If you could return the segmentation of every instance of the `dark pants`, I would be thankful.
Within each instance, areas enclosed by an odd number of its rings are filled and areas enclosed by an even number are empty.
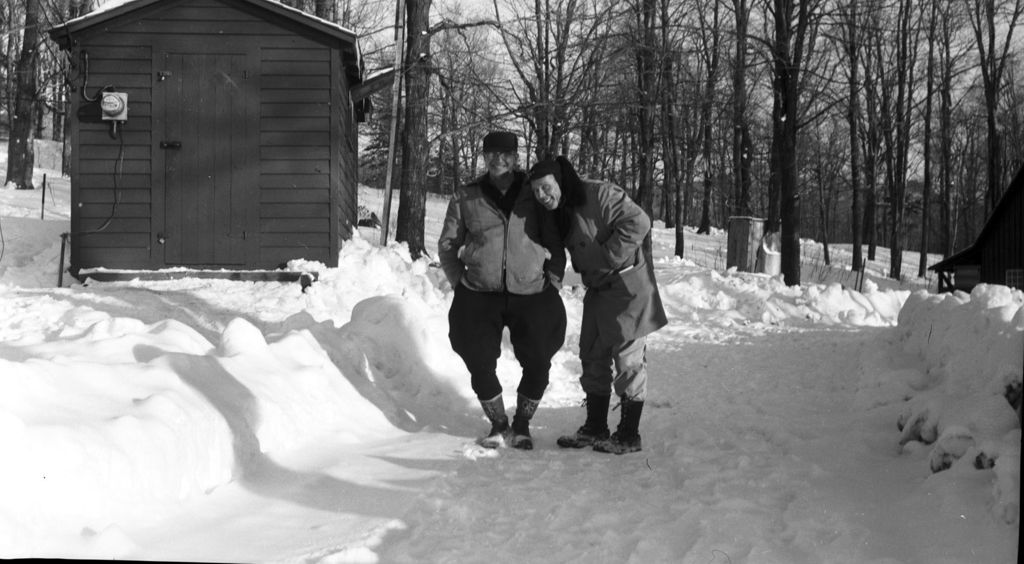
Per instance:
[[[540,400],[548,384],[551,359],[564,342],[567,321],[565,308],[557,289],[550,287],[539,294],[519,295],[504,293],[476,292],[458,284],[449,313],[449,337],[453,350],[461,356],[470,372],[472,388],[480,400],[489,400],[500,394],[502,389],[496,373],[497,360],[500,356],[503,329],[508,326],[513,350],[523,370],[517,392],[533,400]]]

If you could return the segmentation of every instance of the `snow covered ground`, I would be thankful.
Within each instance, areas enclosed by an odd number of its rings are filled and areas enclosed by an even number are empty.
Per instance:
[[[438,270],[394,244],[381,248],[374,229],[346,245],[335,270],[305,262],[294,266],[319,269],[321,279],[304,294],[298,284],[198,280],[80,284],[70,279],[56,289],[61,233],[69,228],[68,180],[49,175],[46,217],[40,221],[40,191],[0,191],[0,556],[251,562],[498,562],[869,563],[1015,563],[1019,542],[1020,418],[1005,398],[1007,388],[1020,387],[1024,361],[1024,293],[986,285],[972,293],[941,296],[870,273],[862,293],[836,282],[788,288],[777,278],[714,269],[671,256],[672,232],[655,230],[656,271],[671,321],[650,342],[651,393],[641,426],[645,451],[624,457],[558,449],[554,439],[582,423],[576,350],[583,289],[571,285],[562,292],[570,318],[568,339],[554,360],[550,386],[534,421],[536,451],[480,451],[472,440],[487,428],[469,388],[468,373],[448,345],[446,314],[452,292]],[[726,234],[699,235],[686,233],[693,257],[721,255]],[[498,369],[512,405],[518,367],[506,342]],[[436,241],[444,201],[428,201],[427,241]],[[366,189],[363,204],[379,211],[380,192]],[[907,253],[906,272],[916,272],[916,257]],[[805,257],[821,247],[807,241]]]

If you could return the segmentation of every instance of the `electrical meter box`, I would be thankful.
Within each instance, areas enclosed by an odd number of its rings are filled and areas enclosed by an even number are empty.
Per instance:
[[[123,92],[103,92],[100,103],[102,120],[107,121],[127,121],[127,94]]]

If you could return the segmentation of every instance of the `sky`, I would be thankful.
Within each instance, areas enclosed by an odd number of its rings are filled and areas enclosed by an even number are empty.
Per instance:
[[[39,169],[34,192],[0,188],[0,558],[43,557],[190,561],[323,563],[432,562],[678,562],[690,564],[852,563],[907,564],[1015,562],[1019,543],[1021,417],[1004,397],[1007,386],[1021,386],[1024,344],[1024,292],[986,285],[969,294],[934,295],[913,279],[899,284],[879,276],[886,259],[873,263],[862,292],[811,274],[821,267],[808,264],[804,286],[786,287],[778,277],[716,269],[671,256],[674,233],[655,224],[655,271],[671,322],[649,341],[650,392],[641,423],[644,451],[623,456],[557,448],[557,436],[574,431],[584,419],[577,354],[583,290],[571,272],[561,293],[569,318],[568,338],[553,360],[550,385],[532,424],[536,450],[481,450],[474,441],[489,429],[471,392],[467,370],[446,341],[451,289],[430,259],[412,260],[403,244],[379,245],[379,231],[365,228],[340,251],[338,268],[296,259],[291,268],[317,271],[320,279],[303,293],[298,284],[201,279],[81,283],[68,277],[56,288],[61,233],[69,228],[69,181],[54,170]],[[498,367],[507,405],[514,405],[519,370],[506,337]],[[692,257],[722,255],[727,234],[698,235],[686,229]],[[428,199],[427,240],[436,241],[446,201]],[[381,192],[362,187],[359,201],[380,214]],[[820,244],[804,240],[804,257],[820,256]],[[47,205],[41,210],[42,174],[47,174]]]

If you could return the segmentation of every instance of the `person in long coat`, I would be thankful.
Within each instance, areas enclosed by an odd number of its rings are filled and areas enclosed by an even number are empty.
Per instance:
[[[457,190],[450,201],[438,243],[438,260],[455,293],[449,312],[449,338],[454,351],[460,355],[470,373],[472,387],[492,427],[480,443],[483,447],[496,448],[510,443],[513,448],[533,449],[529,426],[549,381],[550,360],[563,344],[566,327],[566,312],[559,293],[566,260],[551,213],[536,202],[526,180],[526,173],[517,169],[518,139],[512,132],[494,131],[483,138],[483,155],[488,172]],[[504,328],[508,328],[513,351],[523,370],[517,390],[517,406],[510,426],[505,410],[501,385],[495,371]]]
[[[646,336],[667,324],[667,317],[660,298],[652,265],[642,249],[651,229],[651,219],[621,188],[611,183],[581,179],[569,161],[561,156],[556,159],[541,161],[530,169],[530,180],[535,199],[549,210],[554,210],[560,236],[586,289],[580,335],[579,356],[582,366],[580,382],[586,397],[587,419],[575,434],[559,437],[558,444],[566,449],[592,446],[595,451],[622,454],[642,450],[639,423],[647,393]],[[620,398],[621,418],[616,432],[609,434],[608,413],[612,391]]]

